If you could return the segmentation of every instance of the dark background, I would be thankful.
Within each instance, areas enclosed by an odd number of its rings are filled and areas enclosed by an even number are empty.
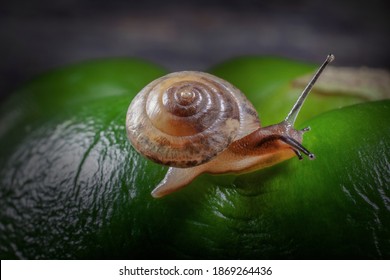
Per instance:
[[[212,65],[233,57],[244,55],[279,55],[318,63],[322,61],[328,52],[332,52],[336,55],[337,65],[354,66],[368,66],[389,68],[389,33],[388,6],[384,0],[330,1],[311,0],[289,1],[274,0],[270,1],[227,1],[217,0],[185,1],[154,1],[52,0],[28,1],[14,0],[0,3],[0,96],[5,96],[23,82],[44,71],[63,65],[88,59],[120,56],[144,58],[172,70],[204,70]]]

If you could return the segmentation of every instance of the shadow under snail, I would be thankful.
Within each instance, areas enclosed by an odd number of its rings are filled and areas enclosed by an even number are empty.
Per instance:
[[[299,130],[294,129],[293,125],[305,99],[326,65],[335,59],[330,53],[301,94],[285,120],[277,124],[265,127],[261,127],[258,115],[254,107],[240,91],[228,82],[210,74],[193,71],[187,71],[172,73],[151,82],[134,98],[129,107],[126,118],[126,126],[128,138],[135,149],[150,160],[170,167],[165,177],[151,193],[153,197],[161,197],[177,190],[187,185],[202,173],[220,174],[225,173],[245,173],[264,168],[288,159],[295,155],[302,160],[302,153],[312,159],[316,157],[301,144],[303,133],[309,130],[309,127]]]

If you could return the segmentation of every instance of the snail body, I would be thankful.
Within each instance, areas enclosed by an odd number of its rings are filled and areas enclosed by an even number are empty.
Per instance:
[[[270,166],[297,155],[302,160],[301,152],[314,159],[314,155],[301,145],[303,133],[309,129],[295,130],[293,124],[303,102],[315,81],[328,63],[334,58],[330,55],[318,71],[311,82],[302,94],[286,119],[278,124],[265,127],[261,127],[258,115],[254,107],[247,99],[243,93],[228,82],[210,74],[193,71],[187,71],[172,73],[162,77],[150,83],[134,98],[129,107],[126,117],[126,126],[128,138],[135,149],[144,156],[157,163],[170,166],[165,177],[152,192],[152,196],[161,197],[177,190],[185,186],[202,173],[220,174],[227,173],[244,173]]]

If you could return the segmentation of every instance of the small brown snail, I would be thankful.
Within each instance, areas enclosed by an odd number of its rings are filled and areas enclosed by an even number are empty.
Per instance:
[[[293,125],[305,99],[326,65],[335,59],[330,53],[300,96],[285,120],[277,124],[266,127],[261,127],[257,112],[253,106],[239,90],[229,83],[217,77],[206,73],[191,71],[186,71],[168,74],[150,83],[134,98],[129,107],[126,118],[126,126],[128,138],[135,149],[146,157],[153,161],[170,167],[165,177],[152,192],[152,196],[161,197],[177,190],[189,184],[194,178],[203,173],[219,174],[224,173],[244,173],[270,166],[295,156],[302,160],[302,153],[314,160],[314,155],[302,146],[302,134],[310,128],[299,130],[294,129]]]

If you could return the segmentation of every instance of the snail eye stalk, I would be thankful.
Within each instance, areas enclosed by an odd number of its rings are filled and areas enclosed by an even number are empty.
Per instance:
[[[319,77],[328,64],[334,60],[335,58],[333,54],[329,54],[326,59],[314,75],[301,94],[286,118],[285,121],[292,126],[293,126],[301,108],[302,108],[304,102],[309,93]]]

